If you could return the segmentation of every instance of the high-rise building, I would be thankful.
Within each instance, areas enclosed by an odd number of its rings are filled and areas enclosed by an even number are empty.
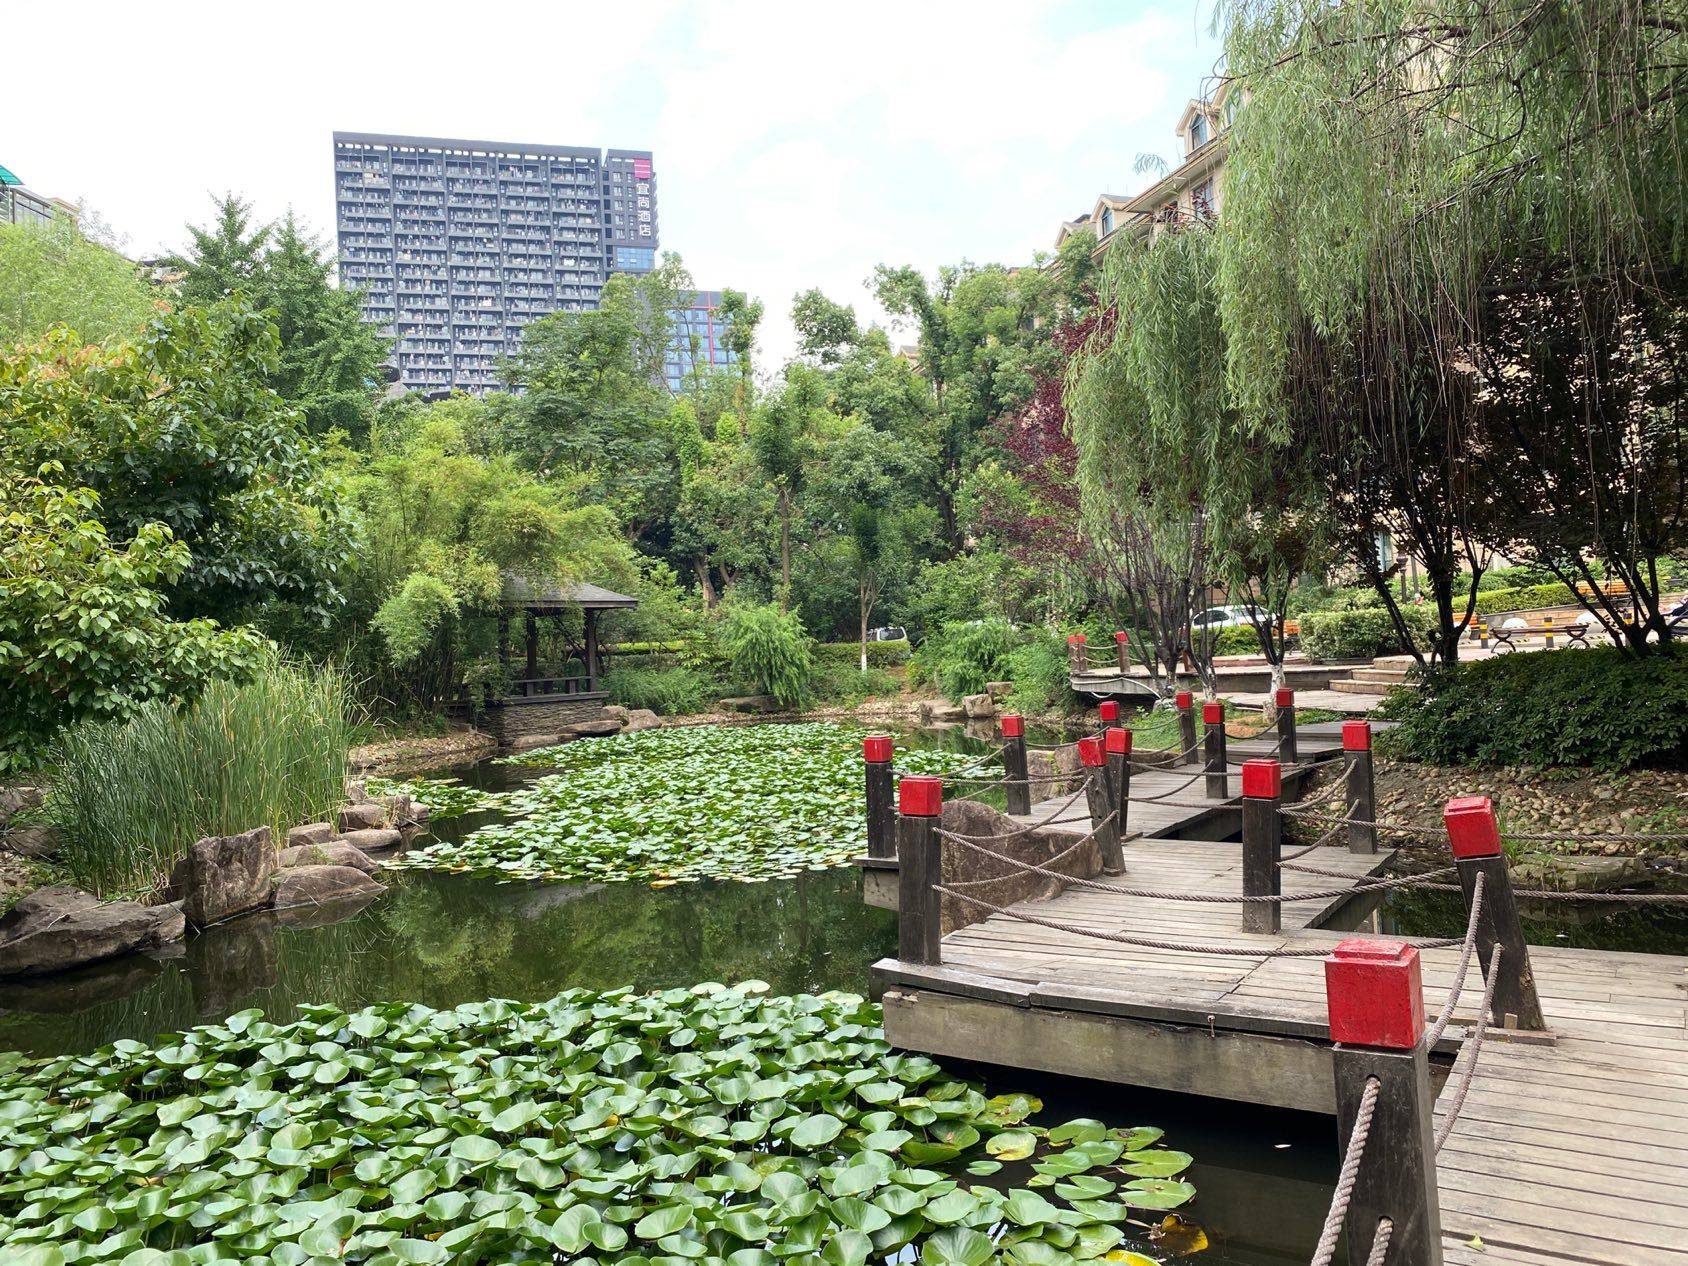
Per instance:
[[[543,314],[594,308],[610,272],[651,270],[658,242],[655,183],[650,152],[336,132],[334,138],[339,264],[342,283],[363,291],[365,317],[394,339],[399,382],[408,389],[482,391],[500,385],[499,362],[520,350],[522,326]]]
[[[703,372],[737,363],[737,357],[726,344],[732,321],[721,310],[721,291],[694,291],[682,295],[682,304],[671,312],[673,322],[669,346],[665,360],[665,380],[670,391],[679,395],[694,372]]]

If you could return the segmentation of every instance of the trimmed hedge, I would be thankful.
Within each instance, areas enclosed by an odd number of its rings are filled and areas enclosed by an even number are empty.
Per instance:
[[[1357,659],[1404,651],[1388,611],[1380,608],[1366,610],[1311,612],[1300,618],[1300,644],[1309,657],[1321,660]],[[1410,606],[1402,609],[1404,618],[1415,633],[1428,632],[1434,620],[1434,610],[1427,606]]]
[[[1578,603],[1577,597],[1570,587],[1561,583],[1554,583],[1520,587],[1479,590],[1474,613],[1484,616],[1502,612],[1574,605]],[[1455,608],[1456,614],[1463,610],[1463,603],[1456,602]]]
[[[1388,750],[1408,758],[1446,765],[1574,766],[1616,771],[1639,767],[1688,769],[1688,652],[1679,650],[1630,659],[1614,646],[1510,654],[1460,665],[1438,674],[1420,690],[1393,692],[1381,713],[1401,723],[1382,737]]]
[[[907,664],[911,656],[911,645],[905,638],[891,641],[868,642],[866,646],[868,668],[887,668]],[[859,667],[861,643],[853,641],[819,643],[813,648],[816,662],[826,664],[846,664],[853,667]]]

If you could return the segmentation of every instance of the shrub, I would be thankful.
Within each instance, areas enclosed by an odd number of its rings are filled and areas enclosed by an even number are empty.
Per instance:
[[[908,664],[913,650],[906,638],[891,641],[870,642],[866,644],[868,666],[884,668]],[[861,643],[852,641],[819,643],[814,646],[813,652],[818,664],[842,664],[859,668]]]
[[[1013,707],[1025,715],[1068,710],[1076,700],[1070,688],[1069,669],[1065,646],[1054,633],[1045,631],[1034,634],[1008,656],[1008,674],[1014,685],[1010,700]]]
[[[631,708],[648,709],[664,716],[693,714],[705,710],[711,693],[711,683],[701,673],[685,668],[616,667],[605,677],[605,686],[614,703]]]
[[[1485,616],[1502,612],[1572,605],[1577,603],[1578,599],[1570,587],[1561,583],[1552,583],[1518,587],[1490,589],[1480,587],[1474,609],[1476,614]],[[1456,612],[1463,608],[1456,603]]]
[[[732,608],[724,619],[719,638],[735,677],[760,692],[772,696],[781,707],[800,708],[812,689],[813,668],[809,639],[796,612],[783,612],[773,605]]]
[[[75,882],[100,896],[160,890],[176,860],[200,837],[234,834],[267,824],[279,837],[289,826],[326,817],[344,799],[347,751],[353,727],[345,678],[336,670],[297,666],[271,659],[246,682],[213,681],[192,704],[147,703],[122,722],[86,722],[67,731],[57,744],[54,775],[44,812],[64,836],[59,861]]]
[[[1253,627],[1233,627],[1220,629],[1215,640],[1214,655],[1237,655],[1260,654],[1261,650],[1259,635]]]
[[[1018,642],[1012,626],[1001,619],[946,624],[922,645],[914,661],[918,678],[931,684],[952,701],[958,701],[967,695],[982,693],[989,681],[1008,679],[1010,656]]]
[[[871,697],[897,694],[901,690],[902,678],[892,671],[872,666],[863,674],[857,662],[841,663],[821,661],[817,669],[813,683],[813,694],[817,700],[837,706],[849,706]]]
[[[1438,674],[1419,691],[1398,691],[1385,702],[1384,715],[1401,723],[1386,734],[1387,749],[1411,758],[1441,764],[1493,764],[1539,766],[1583,766],[1616,771],[1640,766],[1688,768],[1688,651],[1662,652],[1639,659],[1628,658],[1615,647],[1504,655],[1455,667]]]
[[[1404,650],[1388,612],[1382,608],[1366,610],[1310,612],[1300,618],[1300,639],[1302,648],[1312,659],[1325,660],[1366,658]],[[1434,611],[1428,606],[1410,606],[1403,608],[1404,617],[1415,634],[1428,630],[1434,618]]]

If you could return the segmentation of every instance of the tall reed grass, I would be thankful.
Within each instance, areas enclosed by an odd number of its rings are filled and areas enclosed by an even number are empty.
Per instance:
[[[262,665],[248,681],[214,681],[189,705],[145,704],[123,722],[82,724],[67,731],[58,742],[46,814],[64,836],[59,861],[77,884],[102,897],[161,890],[174,864],[199,837],[239,833],[267,823],[279,837],[292,825],[325,817],[343,800],[348,750],[353,728],[348,683],[341,671],[276,661]]]

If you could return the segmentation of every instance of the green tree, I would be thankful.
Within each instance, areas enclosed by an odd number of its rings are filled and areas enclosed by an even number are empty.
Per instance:
[[[211,678],[251,671],[264,651],[264,641],[248,629],[224,629],[207,620],[174,621],[165,612],[164,591],[178,581],[191,561],[187,550],[162,523],[143,523],[123,543],[113,541],[102,518],[99,496],[88,488],[64,484],[64,468],[49,461],[32,474],[0,462],[0,648],[0,669],[8,685],[0,694],[0,774],[33,767],[59,729],[79,719],[120,717],[141,702],[190,698]]]
[[[737,418],[738,432],[741,437],[748,431],[750,409],[754,402],[753,379],[753,355],[757,331],[764,314],[764,304],[759,300],[752,300],[743,292],[726,288],[722,293],[720,312],[727,328],[726,344],[735,359],[737,370],[734,397],[734,411]]]
[[[104,245],[87,238],[65,218],[45,224],[0,224],[0,345],[37,339],[55,324],[64,324],[90,343],[138,335],[155,311],[160,297],[129,261]]]
[[[791,316],[799,337],[800,352],[822,366],[837,365],[848,350],[860,340],[861,334],[853,308],[833,302],[816,288],[798,294],[794,299]]]
[[[126,543],[151,524],[163,524],[192,556],[167,585],[169,610],[178,617],[207,616],[231,622],[274,617],[282,604],[325,622],[340,603],[339,578],[351,549],[351,524],[299,417],[268,384],[277,371],[278,341],[274,325],[248,308],[227,302],[159,314],[136,343],[87,348],[64,329],[0,357],[0,437],[13,462],[26,470],[62,460],[67,484],[98,493],[101,519],[113,541]]]
[[[214,303],[242,290],[256,302],[265,270],[265,257],[273,226],[253,223],[251,205],[230,192],[215,200],[215,218],[213,224],[204,227],[189,225],[190,246],[165,258],[163,263],[183,274],[178,293],[185,303],[204,305]]]
[[[807,484],[808,471],[823,437],[841,428],[841,421],[829,410],[825,378],[819,371],[797,363],[788,368],[783,386],[758,407],[750,422],[749,446],[768,483],[775,489],[780,535],[779,599],[782,610],[789,605],[791,578],[791,529],[795,507]]]

